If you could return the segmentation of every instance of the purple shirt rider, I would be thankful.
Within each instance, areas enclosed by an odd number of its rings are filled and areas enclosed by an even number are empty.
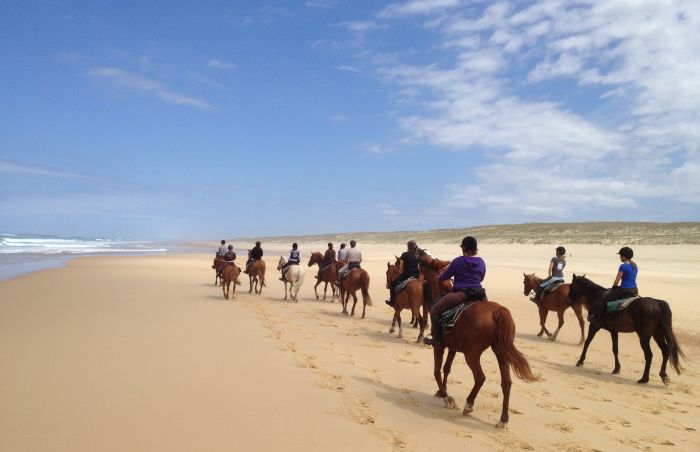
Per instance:
[[[462,256],[454,259],[446,269],[439,277],[442,282],[454,276],[454,280],[453,291],[470,288],[482,288],[481,283],[485,277],[486,269],[485,262],[481,257],[475,256]]]

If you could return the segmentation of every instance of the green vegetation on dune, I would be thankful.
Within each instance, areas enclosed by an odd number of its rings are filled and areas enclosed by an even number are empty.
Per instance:
[[[596,244],[700,244],[700,222],[668,223],[633,222],[593,222],[591,223],[533,223],[527,224],[480,226],[457,229],[441,229],[424,231],[372,232],[353,232],[312,235],[265,237],[266,241],[283,242],[295,241],[310,242],[329,241],[334,242],[347,241],[352,238],[361,243],[393,243],[406,241],[412,239],[425,243],[459,243],[464,236],[471,235],[486,243],[557,244],[561,243]]]

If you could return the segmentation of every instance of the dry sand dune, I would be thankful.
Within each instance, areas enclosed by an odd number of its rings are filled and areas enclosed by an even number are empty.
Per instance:
[[[522,272],[543,272],[553,251],[551,246],[482,244],[480,252],[489,265],[485,284],[490,298],[510,308],[517,325],[516,344],[543,380],[529,385],[514,379],[509,430],[496,430],[502,399],[495,355],[485,351],[482,361],[487,378],[470,416],[462,416],[461,407],[473,381],[464,360],[457,359],[447,388],[460,407],[449,411],[434,394],[431,348],[414,342],[419,331],[407,328],[402,339],[388,333],[392,312],[384,303],[386,262],[404,245],[363,245],[374,303],[365,320],[340,314],[339,302],[318,301],[312,296],[315,268],[308,268],[299,303],[282,302],[283,290],[274,267],[283,248],[266,247],[267,285],[261,296],[247,294],[247,279],[232,300],[224,301],[220,287],[214,287],[209,255],[77,259],[63,269],[49,270],[0,283],[0,451],[64,450],[424,450],[699,450],[700,370],[697,363],[700,314],[696,298],[700,284],[700,246],[637,246],[641,292],[667,298],[674,312],[674,326],[690,362],[682,376],[671,374],[672,384],[665,388],[659,378],[660,353],[654,344],[651,384],[637,385],[644,359],[635,334],[620,336],[621,375],[609,375],[613,365],[609,335],[603,331],[594,341],[584,368],[574,366],[580,352],[577,321],[570,310],[557,343],[535,336],[539,329],[536,308],[522,295]],[[598,245],[571,246],[567,274],[583,272],[602,284],[610,284],[616,265],[615,246]],[[456,245],[426,244],[431,252],[441,258],[454,257]],[[302,243],[304,257],[324,244]],[[555,315],[550,315],[548,326],[555,327]]]

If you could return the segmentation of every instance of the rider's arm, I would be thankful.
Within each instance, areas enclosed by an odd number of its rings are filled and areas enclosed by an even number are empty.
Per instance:
[[[549,264],[548,271],[548,277],[551,277],[552,275],[553,265],[554,267],[554,262],[552,259]]]
[[[613,287],[617,287],[619,284],[623,275],[623,272],[619,270],[614,281],[613,286]]]

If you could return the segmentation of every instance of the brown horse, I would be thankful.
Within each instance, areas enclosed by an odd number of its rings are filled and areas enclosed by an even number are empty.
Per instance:
[[[336,296],[337,288],[338,271],[342,265],[340,262],[334,262],[325,269],[321,274],[314,287],[316,299],[320,299],[316,289],[321,283],[325,283],[323,300],[326,299],[328,284],[331,283],[332,295],[331,303]],[[309,268],[315,264],[319,265],[323,259],[323,255],[319,252],[313,252],[310,257],[308,264]]]
[[[539,310],[540,323],[541,329],[537,335],[541,337],[544,332],[551,341],[555,341],[560,330],[564,323],[564,312],[571,306],[579,322],[580,328],[580,338],[579,345],[583,344],[584,340],[584,321],[582,313],[584,302],[582,298],[577,299],[572,305],[568,305],[569,291],[570,284],[562,284],[550,292],[543,292],[540,298],[537,302],[537,306]],[[537,277],[533,274],[524,274],[524,295],[527,296],[538,286],[542,283],[543,279]],[[553,334],[548,331],[545,324],[547,316],[549,311],[556,311],[558,318],[558,326]]]
[[[647,297],[639,297],[633,300],[626,308],[621,311],[606,314],[601,318],[601,298],[607,289],[582,276],[577,276],[574,273],[570,289],[570,296],[573,300],[582,296],[589,307],[589,313],[599,313],[594,317],[589,314],[589,329],[582,353],[576,365],[579,367],[583,366],[590,343],[601,328],[608,330],[611,335],[615,365],[612,374],[620,374],[620,363],[618,357],[618,333],[636,332],[644,353],[645,361],[643,376],[637,383],[648,383],[650,368],[653,356],[650,345],[652,336],[662,352],[662,364],[659,374],[665,386],[669,384],[670,379],[666,372],[668,361],[680,376],[683,369],[680,364],[680,358],[685,358],[672,328],[672,313],[669,305],[666,301]]]
[[[424,331],[427,324],[427,318],[425,315],[429,310],[428,301],[424,295],[424,281],[419,279],[408,282],[401,292],[395,295],[394,314],[391,327],[389,333],[395,332],[395,325],[398,321],[399,331],[398,338],[403,337],[400,312],[404,309],[410,309],[414,318],[420,326],[420,331],[416,342],[421,342],[424,336]],[[387,282],[386,286],[388,290],[401,274],[401,270],[398,266],[387,263],[387,273],[386,271]],[[424,314],[420,313],[421,306],[424,306]]]
[[[231,298],[234,298],[235,296],[236,285],[240,285],[242,283],[237,279],[240,273],[240,269],[238,267],[235,263],[232,262],[224,266],[222,273],[222,288],[225,299],[229,299],[229,293],[231,284],[233,281],[233,291],[231,294]]]
[[[213,262],[212,268],[215,270],[215,286],[218,286],[220,281],[220,272],[223,267],[225,263],[224,257],[216,256]]]
[[[451,280],[440,281],[438,278],[445,270],[451,261],[445,261],[433,257],[424,250],[420,250],[419,254],[420,270],[420,277],[428,283],[431,292],[425,295],[430,299],[430,305],[442,294],[449,293],[452,289],[452,284]],[[427,310],[424,310],[423,314],[424,318],[429,319],[428,312],[430,306],[426,306]]]
[[[265,281],[265,276],[266,266],[265,262],[261,259],[252,261],[249,265],[248,272],[250,288],[249,289],[249,294],[255,289],[255,294],[261,294],[263,286],[266,286]],[[248,256],[250,259],[250,254],[251,250],[248,250]]]
[[[363,302],[363,312],[361,318],[365,319],[365,311],[367,306],[372,306],[372,301],[368,291],[370,279],[369,275],[364,269],[356,268],[346,273],[342,280],[340,287],[340,294],[342,306],[342,313],[348,314],[347,307],[350,295],[352,295],[354,301],[351,313],[350,315],[354,316],[357,300],[356,291],[361,290]]]
[[[486,348],[491,347],[497,359],[500,371],[503,402],[500,420],[496,426],[498,428],[506,428],[509,418],[508,410],[511,385],[510,367],[515,372],[517,377],[527,382],[536,381],[540,378],[533,375],[528,362],[524,355],[514,347],[515,325],[509,310],[497,303],[490,302],[473,302],[461,315],[452,329],[444,335],[444,346],[434,347],[434,376],[438,386],[438,390],[435,395],[441,397],[448,408],[455,408],[455,401],[447,392],[447,382],[453,360],[457,352],[463,353],[474,377],[474,385],[466,400],[462,415],[466,415],[472,412],[476,396],[486,379],[480,363],[480,357]],[[442,365],[445,347],[449,350],[442,374],[440,370]]]

